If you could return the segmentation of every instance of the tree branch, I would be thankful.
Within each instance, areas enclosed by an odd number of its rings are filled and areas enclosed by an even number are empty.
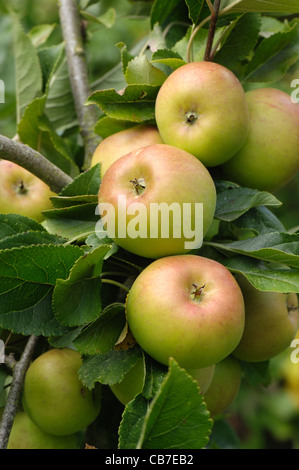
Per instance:
[[[96,109],[92,105],[88,106],[85,105],[86,100],[91,93],[88,77],[88,72],[82,35],[81,24],[77,5],[75,0],[60,0],[59,5],[59,9],[60,21],[65,44],[69,75],[76,111],[79,123],[80,131],[85,147],[85,156],[83,168],[85,169],[89,168],[92,155],[98,143],[99,139],[94,132],[94,128],[97,121]]]
[[[216,26],[218,18],[220,7],[221,0],[214,0],[213,10],[211,14],[211,20],[210,22],[208,35],[205,53],[204,58],[205,61],[210,61],[211,59],[211,52],[216,29]]]
[[[30,363],[33,352],[38,339],[38,337],[31,335],[28,341],[21,357],[14,367],[14,372],[7,399],[0,424],[0,449],[6,449],[8,443],[9,437],[15,416],[18,410],[19,402],[22,392],[25,375]]]
[[[0,158],[11,161],[23,167],[42,180],[47,184],[54,193],[58,193],[67,185],[73,181],[71,177],[65,173],[53,164],[41,154],[37,151],[26,145],[10,139],[0,134]]]

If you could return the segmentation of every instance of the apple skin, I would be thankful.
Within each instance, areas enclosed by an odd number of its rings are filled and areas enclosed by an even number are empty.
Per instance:
[[[79,449],[78,440],[78,435],[76,434],[61,436],[52,435],[43,431],[31,421],[27,414],[23,411],[18,411],[15,417],[6,449]]]
[[[132,253],[148,258],[158,258],[169,255],[182,254],[189,251],[184,243],[189,240],[183,236],[176,239],[170,231],[168,238],[161,238],[161,220],[159,220],[158,234],[157,238],[150,237],[150,208],[152,203],[165,203],[169,206],[173,203],[179,203],[183,214],[183,203],[190,203],[192,207],[191,219],[194,223],[195,215],[195,203],[203,203],[203,237],[213,221],[216,204],[216,191],[214,182],[208,171],[201,162],[192,155],[180,149],[164,144],[155,144],[132,152],[120,158],[109,167],[102,180],[99,191],[98,204],[109,203],[115,210],[115,223],[116,229],[115,236],[108,234],[119,246]],[[118,196],[126,196],[127,209],[131,203],[142,203],[146,208],[146,221],[142,221],[141,225],[147,229],[147,238],[141,238],[119,237],[118,226]],[[132,182],[136,179],[142,181],[145,189],[137,195]],[[127,227],[130,222],[137,215],[127,215]]]
[[[101,405],[101,396],[83,386],[78,377],[78,370],[82,362],[81,356],[77,351],[65,348],[61,349],[51,349],[41,355],[31,363],[26,373],[24,384],[22,401],[24,410],[35,424],[46,433],[57,435],[67,435],[75,433],[83,429],[93,422],[99,414]]]
[[[189,254],[161,258],[154,261],[139,274],[129,291],[126,302],[126,311],[129,328],[136,341],[146,353],[162,364],[167,365],[170,357],[174,358],[180,366],[188,370],[207,367],[216,363],[223,359],[235,349],[243,334],[245,318],[244,302],[241,290],[230,271],[217,261],[196,255]]]
[[[158,144],[163,143],[162,139],[156,126],[145,124],[140,124],[113,134],[102,140],[96,149],[92,157],[91,163],[91,167],[98,163],[101,163],[101,176],[102,178],[111,164],[122,156],[133,151],[148,145]]]
[[[267,292],[256,289],[244,276],[236,275],[236,279],[242,291],[245,304],[245,326],[243,335],[238,345],[232,354],[243,361],[254,362],[259,362],[269,360],[289,347],[297,332],[299,323],[298,308],[298,296],[294,293],[287,294],[276,292]]]
[[[234,401],[238,394],[240,388],[242,377],[242,372],[241,367],[237,359],[230,355],[215,365],[215,370],[210,387],[207,390],[204,394],[204,399],[212,417],[214,417],[226,411]]]
[[[142,392],[145,374],[144,363],[143,359],[139,359],[138,361],[126,375],[122,381],[111,386],[110,388],[118,400],[124,405],[133,400],[136,395]],[[192,370],[187,371],[198,383],[201,392],[203,393],[207,390],[211,383],[215,368],[215,364],[205,368]]]
[[[183,65],[170,74],[161,86],[156,99],[155,110],[156,123],[161,136],[165,143],[184,149],[200,159],[205,166],[210,167],[222,164],[234,156],[244,143],[248,133],[249,125],[249,115],[244,90],[240,82],[232,72],[223,66],[216,63],[205,61],[198,61]]]
[[[299,105],[291,101],[291,97],[285,92],[272,88],[261,88],[248,91],[246,95],[250,117],[250,124],[248,136],[244,144],[234,157],[222,166],[223,174],[225,178],[246,187],[269,191],[275,191],[284,186],[293,178],[299,169]]]
[[[0,213],[6,214],[11,213],[26,216],[40,222],[44,219],[42,211],[54,208],[49,197],[56,196],[44,182],[22,167],[12,162],[5,160],[0,160]]]

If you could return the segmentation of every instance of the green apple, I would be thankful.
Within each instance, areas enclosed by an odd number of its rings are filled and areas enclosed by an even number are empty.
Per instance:
[[[110,388],[118,400],[124,405],[133,400],[136,395],[142,392],[145,374],[144,361],[142,357],[137,362],[129,371],[125,376],[121,382],[115,384],[110,386]]]
[[[256,362],[265,361],[270,359],[286,349],[294,338],[298,329],[299,320],[298,311],[298,296],[294,293],[287,294],[278,292],[267,292],[256,289],[243,275],[236,275],[236,279],[242,291],[245,304],[245,326],[243,336],[232,354],[242,360],[250,362]]]
[[[232,159],[222,166],[224,178],[244,186],[267,191],[275,191],[288,183],[295,175],[299,168],[299,105],[292,102],[291,97],[284,92],[273,88],[261,88],[248,91],[246,95],[250,116],[250,124],[248,136],[243,146]]]
[[[49,350],[38,357],[30,364],[25,376],[23,392],[23,406],[24,410],[36,425],[45,432],[56,435],[67,435],[75,433],[85,428],[95,420],[99,413],[101,405],[101,397],[98,392],[87,389],[79,380],[78,371],[82,363],[81,355],[77,351],[65,348],[60,349],[56,348]]]
[[[223,66],[216,63],[205,61],[198,61],[183,65],[170,74],[161,86],[157,96],[155,108],[155,116],[158,129],[163,140],[166,143],[188,151],[202,161],[205,166],[210,167],[222,164],[234,156],[244,143],[248,133],[249,125],[249,117],[244,90],[240,82],[232,72]]]
[[[215,365],[215,371],[210,386],[204,394],[204,399],[212,417],[214,417],[227,410],[234,401],[238,394],[240,388],[242,377],[242,371],[238,360],[230,355]]]
[[[217,261],[196,255],[188,254],[166,257],[153,261],[138,275],[129,292],[126,302],[126,311],[128,324],[133,336],[142,349],[160,363],[167,365],[170,357],[174,358],[180,366],[188,370],[207,367],[217,363],[231,353],[237,346],[243,334],[245,319],[244,301],[240,287],[229,270]]]
[[[144,381],[145,375],[144,362],[141,358],[130,370],[125,376],[122,381],[111,386],[110,387],[112,391],[118,400],[124,405],[133,400],[136,395],[142,392]],[[214,373],[215,365],[212,365],[206,368],[189,370],[187,372],[197,381],[201,392],[203,393],[207,390],[211,383],[212,379]]]
[[[55,195],[45,183],[27,170],[12,162],[5,160],[0,160],[0,213],[6,214],[11,213],[26,216],[40,222],[44,219],[42,212],[52,208],[52,204],[50,198]]]
[[[120,158],[109,167],[102,180],[99,191],[99,211],[102,223],[109,237],[115,241],[119,246],[132,253],[149,258],[157,258],[165,256],[186,253],[201,246],[202,240],[213,220],[216,204],[216,191],[213,179],[207,169],[197,158],[185,151],[169,145],[161,144],[155,144],[132,152]]]
[[[200,392],[203,394],[207,391],[211,384],[214,375],[215,369],[215,364],[213,364],[207,367],[189,370],[186,371],[198,382]]]
[[[91,166],[93,166],[98,163],[101,163],[101,177],[103,177],[106,171],[112,163],[124,155],[138,149],[148,145],[163,143],[157,127],[153,125],[144,124],[140,124],[113,134],[102,140],[96,149],[92,157]]]
[[[7,449],[79,449],[78,440],[78,435],[76,434],[60,436],[48,434],[35,425],[24,411],[18,411],[15,417],[11,430],[8,442]]]

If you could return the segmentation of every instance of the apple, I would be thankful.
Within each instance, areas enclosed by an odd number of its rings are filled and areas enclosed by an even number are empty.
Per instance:
[[[24,411],[20,410],[16,415],[11,430],[7,446],[7,449],[79,449],[78,440],[78,435],[74,434],[61,436],[53,435],[46,433],[33,423]]]
[[[135,396],[142,392],[145,374],[143,358],[140,358],[136,363],[129,371],[125,376],[121,382],[111,385],[110,388],[118,400],[124,405],[133,400]]]
[[[59,349],[55,348],[47,351],[35,359],[30,365],[25,376],[22,401],[24,410],[35,424],[46,433],[57,435],[67,435],[75,433],[83,429],[93,422],[99,414],[101,405],[101,397],[98,392],[100,389],[92,391],[83,386],[78,376],[78,371],[82,362],[81,355],[77,351],[66,348]]]
[[[201,160],[205,166],[210,167],[222,164],[234,156],[244,143],[248,133],[249,125],[249,115],[246,101],[245,92],[240,82],[232,72],[222,65],[208,61],[198,61],[183,65],[170,74],[161,86],[156,99],[155,110],[155,116],[157,127],[164,142],[189,152]]]
[[[294,293],[287,294],[279,292],[267,292],[256,289],[243,275],[236,275],[236,279],[242,291],[245,304],[245,326],[242,338],[232,354],[242,360],[250,362],[257,362],[269,360],[290,346],[291,341],[295,336],[298,329],[299,320],[298,311],[298,296]]]
[[[109,167],[102,180],[99,191],[99,211],[106,234],[121,247],[130,252],[148,258],[157,258],[169,255],[182,254],[200,247],[204,236],[212,223],[215,211],[216,201],[216,191],[214,182],[209,172],[201,162],[188,152],[166,144],[155,144],[132,152],[120,158]]]
[[[207,391],[211,384],[214,375],[215,369],[215,364],[213,364],[207,367],[189,370],[186,371],[192,376],[193,380],[194,379],[198,382],[199,388],[201,393],[203,394]]]
[[[26,216],[40,222],[44,219],[42,212],[52,208],[52,204],[50,198],[55,195],[45,183],[34,175],[22,167],[12,162],[5,160],[0,160],[0,213],[6,214],[11,213]]]
[[[134,282],[128,294],[126,302],[126,310],[128,325],[135,340],[146,353],[162,364],[167,365],[170,357],[174,358],[180,366],[188,370],[207,367],[217,363],[231,353],[237,346],[243,334],[245,319],[245,311],[243,298],[241,290],[234,277],[226,267],[214,260],[191,254],[166,257],[153,261],[140,273]]]
[[[250,124],[248,136],[244,144],[234,157],[222,166],[224,177],[243,186],[269,191],[274,191],[286,185],[295,175],[299,168],[299,105],[292,102],[291,97],[285,92],[272,88],[262,88],[249,91],[246,94],[250,118]]]
[[[241,367],[237,359],[230,355],[215,365],[215,371],[210,386],[204,394],[204,399],[207,405],[207,407],[212,417],[214,417],[226,411],[234,401],[238,394],[240,388],[242,377],[242,372]]]
[[[144,382],[145,374],[144,363],[142,357],[130,370],[125,376],[121,382],[115,384],[110,386],[110,388],[118,400],[124,405],[133,400],[136,395],[142,392]],[[201,392],[203,393],[207,390],[211,383],[212,379],[214,373],[215,365],[210,366],[205,368],[192,370],[187,371],[198,383]]]
[[[139,124],[141,125],[134,126],[128,129],[123,130],[109,136],[102,140],[96,148],[91,161],[91,167],[98,163],[101,163],[101,177],[103,177],[106,171],[112,163],[122,156],[133,151],[148,145],[163,143],[162,139],[156,126],[147,124]]]

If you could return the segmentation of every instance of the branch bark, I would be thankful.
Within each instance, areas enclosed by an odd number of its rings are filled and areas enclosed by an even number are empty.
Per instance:
[[[21,357],[14,367],[14,371],[12,381],[0,424],[0,449],[6,449],[14,419],[17,412],[18,411],[19,401],[21,397],[25,375],[30,363],[32,355],[38,339],[38,337],[31,335],[28,341]]]
[[[41,154],[37,151],[26,145],[10,139],[0,134],[0,158],[11,161],[23,167],[45,182],[54,193],[58,193],[67,185],[73,181],[71,177],[65,173],[53,164]]]
[[[210,22],[208,35],[205,53],[204,58],[205,61],[210,61],[212,60],[211,53],[212,48],[217,24],[220,7],[221,0],[215,0],[214,3],[213,7],[213,11],[211,13],[211,20]]]
[[[95,134],[94,129],[97,119],[96,109],[93,105],[85,106],[86,100],[91,93],[88,77],[88,72],[82,34],[81,23],[77,4],[75,0],[60,0],[59,5],[59,13],[62,32],[65,43],[70,82],[80,129],[80,132],[84,142],[85,148],[85,156],[83,169],[89,169],[92,155],[100,139]]]

